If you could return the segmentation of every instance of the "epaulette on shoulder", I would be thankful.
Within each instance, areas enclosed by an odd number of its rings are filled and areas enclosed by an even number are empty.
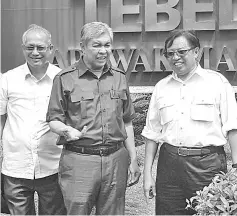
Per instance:
[[[111,68],[113,68],[111,69],[117,72],[119,72],[125,75],[126,73],[122,70],[118,68],[112,66]]]
[[[71,72],[75,70],[76,68],[76,66],[75,65],[71,65],[71,66],[64,69],[59,73],[58,72],[58,76],[61,76]]]
[[[229,82],[225,76],[219,72],[209,69],[206,69],[207,72],[212,75],[219,78],[222,82],[227,83]]]

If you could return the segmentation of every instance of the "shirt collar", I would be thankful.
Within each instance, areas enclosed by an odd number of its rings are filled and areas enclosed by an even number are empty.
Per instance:
[[[199,63],[198,65],[195,72],[196,74],[202,77],[204,77],[206,73],[206,70],[201,67]]]
[[[42,79],[47,76],[49,78],[52,80],[54,79],[54,72],[52,71],[55,71],[51,69],[52,67],[52,66],[49,62],[48,67],[45,74],[42,78]],[[29,77],[33,76],[31,73],[28,65],[27,62],[24,64],[24,67],[25,79]],[[39,82],[41,80],[40,78]]]
[[[78,76],[80,77],[86,73],[87,72],[92,73],[87,67],[84,62],[82,57],[78,62],[77,66],[75,66],[79,69],[78,72]],[[113,75],[114,74],[112,70],[109,69],[111,69],[111,65],[110,62],[107,62],[104,67],[103,70],[102,74],[109,72]]]
[[[179,81],[184,82],[188,81],[194,74],[198,74],[198,75],[202,74],[202,69],[200,65],[198,64],[189,74],[188,76],[184,81],[179,78],[178,77],[176,73],[174,71],[171,75],[171,79],[172,78]]]

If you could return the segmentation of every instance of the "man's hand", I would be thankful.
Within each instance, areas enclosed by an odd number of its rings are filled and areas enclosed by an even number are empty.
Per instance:
[[[70,126],[68,126],[63,130],[63,134],[67,141],[70,141],[77,140],[84,136],[87,130],[87,126],[84,126],[82,130],[83,131],[80,131]]]
[[[147,205],[149,200],[150,199],[151,199],[156,196],[155,180],[153,178],[151,174],[145,174],[144,172],[144,179],[143,183],[144,195],[146,199]]]
[[[129,167],[128,179],[127,186],[129,187],[138,183],[139,179],[141,175],[141,174],[136,158],[135,160],[131,161],[131,163]]]

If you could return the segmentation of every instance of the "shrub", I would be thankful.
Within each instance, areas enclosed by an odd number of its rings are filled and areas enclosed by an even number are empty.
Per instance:
[[[145,125],[146,116],[149,105],[151,94],[135,93],[133,94],[131,94],[131,96],[133,103],[135,111],[135,118],[133,119],[134,133],[135,137],[136,145],[137,146],[144,144],[143,139],[141,135],[141,133]]]
[[[208,186],[205,186],[202,191],[197,191],[195,196],[187,200],[187,208],[190,208],[198,212],[194,215],[237,215],[237,173],[236,169],[231,169],[226,173],[222,172],[216,175]]]

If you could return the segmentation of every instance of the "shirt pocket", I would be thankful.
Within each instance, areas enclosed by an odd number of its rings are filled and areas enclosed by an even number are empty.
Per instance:
[[[175,114],[175,104],[174,100],[162,98],[158,99],[158,106],[160,114],[161,124],[162,125],[164,125],[174,120]]]
[[[75,115],[79,115],[82,118],[86,118],[91,115],[94,115],[93,107],[94,97],[94,93],[92,92],[79,92],[81,93],[73,94],[71,95],[71,99],[73,112]]]
[[[124,103],[127,99],[126,91],[124,90],[110,90],[110,98],[112,103],[113,111],[117,114],[115,115],[122,116],[123,112],[123,105]]]
[[[214,98],[211,97],[207,95],[203,95],[202,97],[198,97],[194,98],[191,108],[191,111],[190,115],[192,120],[199,121],[212,122],[214,119],[214,111],[215,103]]]

